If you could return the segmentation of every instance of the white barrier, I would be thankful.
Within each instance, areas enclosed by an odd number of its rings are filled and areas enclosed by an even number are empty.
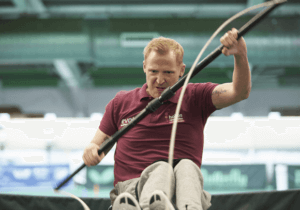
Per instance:
[[[245,117],[237,119],[229,117],[210,117],[206,125],[204,133],[205,149],[300,149],[300,117],[281,117],[278,119],[274,119],[258,117]],[[57,118],[53,120],[37,119],[13,119],[0,121],[1,128],[0,133],[0,143],[4,144],[6,149],[45,149],[50,142],[54,149],[62,149],[66,150],[83,149],[92,139],[100,123],[99,120],[92,120],[89,118]]]

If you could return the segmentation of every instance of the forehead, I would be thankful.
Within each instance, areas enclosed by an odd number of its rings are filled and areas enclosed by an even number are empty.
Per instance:
[[[156,68],[160,66],[167,66],[170,68],[176,68],[177,66],[176,60],[176,56],[174,52],[172,51],[170,51],[165,54],[161,54],[155,51],[151,51],[149,55],[145,61],[146,65],[149,67],[156,67]]]

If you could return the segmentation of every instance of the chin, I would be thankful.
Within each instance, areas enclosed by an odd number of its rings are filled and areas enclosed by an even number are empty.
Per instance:
[[[155,94],[154,93],[152,97],[154,98],[156,98],[160,97],[161,94],[157,93],[156,93]]]

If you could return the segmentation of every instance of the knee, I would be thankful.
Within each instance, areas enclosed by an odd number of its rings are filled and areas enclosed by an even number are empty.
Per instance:
[[[167,170],[172,169],[173,169],[171,165],[167,162],[163,161],[159,161],[153,164],[155,168],[162,167],[160,168],[169,169]]]
[[[192,161],[188,159],[182,159],[177,165],[174,170],[175,177],[179,179],[190,179],[196,181],[194,180],[199,180],[202,187],[203,189],[203,176],[201,172],[200,167]]]
[[[158,168],[162,171],[169,172],[167,173],[171,172],[172,176],[174,172],[173,169],[173,167],[167,162],[163,161],[159,161],[158,163],[157,161],[157,168]]]
[[[171,166],[171,165],[166,162],[162,161],[159,161],[154,163],[149,166],[142,172],[141,177],[149,177],[151,173],[152,174],[165,174],[165,175],[171,171],[171,176],[173,176],[174,172],[172,167]]]
[[[202,177],[202,174],[200,169],[198,165],[193,162],[192,160],[186,159],[182,159],[177,165],[174,170],[175,174],[179,174],[177,173],[184,174],[195,173],[201,176],[199,177]]]
[[[159,161],[154,163],[149,166],[142,172],[138,186],[138,193],[140,194],[142,191],[146,182],[154,186],[151,187],[154,187],[158,185],[164,186],[163,185],[167,182],[169,178],[174,186],[175,182],[175,177],[173,169],[168,163],[163,161]]]
[[[182,159],[178,164],[176,167],[178,166],[178,168],[192,168],[190,167],[194,168],[199,169],[198,165],[193,162],[192,160],[188,159]]]
[[[188,159],[183,159],[178,163],[188,164],[192,164],[196,165],[192,160]]]

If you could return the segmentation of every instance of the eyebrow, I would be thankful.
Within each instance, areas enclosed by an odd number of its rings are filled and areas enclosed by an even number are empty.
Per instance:
[[[175,72],[175,70],[162,70],[165,72],[166,71],[171,72]],[[160,70],[154,69],[149,69],[149,71],[158,71]]]

